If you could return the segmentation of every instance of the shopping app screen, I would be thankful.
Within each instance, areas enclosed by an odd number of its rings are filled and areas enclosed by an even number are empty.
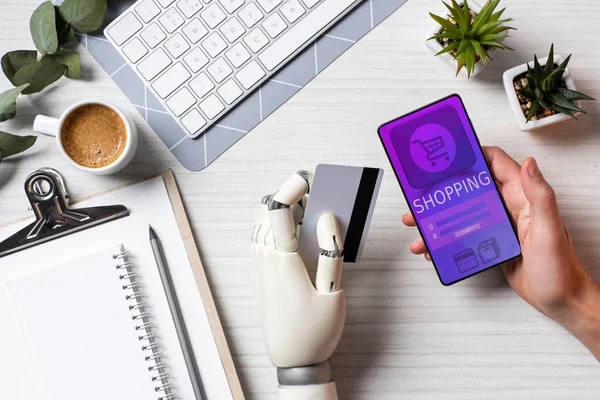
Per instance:
[[[478,143],[459,96],[452,96],[441,101],[381,127],[379,132],[384,145],[434,262],[443,283],[450,284],[519,255],[520,247]]]

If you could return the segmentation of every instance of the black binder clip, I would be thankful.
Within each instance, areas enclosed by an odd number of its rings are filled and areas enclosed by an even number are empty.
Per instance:
[[[37,220],[0,243],[0,257],[23,250],[30,247],[113,220],[128,216],[130,211],[123,205],[104,206],[74,209],[69,209],[69,199],[63,179],[57,171],[51,168],[41,168],[28,176],[24,185],[25,191]]]

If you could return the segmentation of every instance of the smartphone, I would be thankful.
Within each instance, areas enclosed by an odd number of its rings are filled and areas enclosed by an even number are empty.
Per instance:
[[[520,256],[521,250],[518,238],[463,103],[459,95],[454,94],[383,125],[378,130],[381,140],[435,267],[442,284],[448,286],[488,269]]]

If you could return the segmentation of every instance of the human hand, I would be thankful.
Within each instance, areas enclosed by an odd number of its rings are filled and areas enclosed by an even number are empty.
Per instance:
[[[528,158],[521,166],[498,147],[486,147],[484,150],[499,189],[517,230],[522,249],[522,257],[506,263],[502,267],[510,286],[524,299],[541,312],[565,325],[570,325],[574,309],[584,307],[587,313],[590,298],[600,296],[598,286],[587,272],[575,252],[569,235],[560,216],[554,191],[544,178],[534,158]],[[431,260],[422,239],[418,238],[409,248],[415,254],[424,254],[427,260]],[[408,226],[416,226],[415,221],[410,213],[405,213],[401,219]]]

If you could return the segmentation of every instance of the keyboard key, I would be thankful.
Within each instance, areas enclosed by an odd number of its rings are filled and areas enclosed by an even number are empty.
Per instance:
[[[184,23],[183,17],[173,8],[171,8],[164,13],[160,18],[159,16],[159,21],[168,33],[172,33]]]
[[[197,102],[195,98],[188,89],[184,87],[184,88],[179,91],[168,100],[166,102],[167,105],[176,116],[180,116]]]
[[[315,35],[326,27],[336,18],[351,6],[355,4],[355,0],[328,0],[316,8],[303,19],[277,39],[274,43],[258,56],[259,60],[264,64],[269,71],[273,70],[287,59],[296,51],[307,43],[313,40]]]
[[[226,19],[226,15],[216,3],[212,3],[205,11],[203,11],[201,15],[204,20],[211,29],[217,27],[220,23]]]
[[[134,35],[137,32],[142,28],[142,24],[138,19],[133,13],[128,13],[112,26],[109,28],[107,32],[109,35],[117,45],[121,45]]]
[[[269,13],[274,9],[280,4],[282,3],[282,0],[258,0],[258,2],[265,11],[267,13]]]
[[[122,48],[123,51],[132,63],[137,63],[142,57],[148,53],[148,51],[146,48],[138,38],[135,38],[132,40]]]
[[[309,8],[313,8],[314,6],[322,0],[302,0],[305,5]]]
[[[241,36],[245,33],[245,30],[237,18],[233,17],[219,28],[229,42],[232,43]]]
[[[165,42],[165,47],[169,52],[173,58],[177,58],[187,51],[190,47],[190,46],[181,34],[179,32]]]
[[[206,69],[209,73],[217,83],[220,83],[228,77],[233,71],[226,61],[221,57]]]
[[[207,122],[198,110],[194,109],[189,113],[181,119],[182,125],[183,124],[191,135],[193,135],[198,132],[201,128],[205,126]]]
[[[135,11],[144,22],[148,23],[158,15],[160,14],[160,8],[151,0],[145,0],[135,7]]]
[[[158,49],[150,55],[143,61],[137,66],[138,69],[144,78],[148,81],[152,80],[156,76],[172,63],[171,59],[168,56],[163,49]]]
[[[193,72],[198,72],[202,68],[209,63],[209,60],[200,49],[201,48],[196,47],[189,53],[184,57],[184,61]]]
[[[200,10],[204,6],[197,0],[181,0],[177,3],[177,7],[179,8],[186,18],[190,18]]]
[[[262,23],[263,28],[265,29],[271,38],[276,38],[280,34],[287,28],[287,24],[283,20],[276,12]]]
[[[209,119],[213,119],[221,112],[225,109],[225,107],[215,94],[211,94],[207,99],[200,104],[200,108],[205,114]]]
[[[152,48],[156,47],[160,43],[166,38],[166,34],[163,31],[156,23],[152,23],[150,26],[141,33],[141,36],[149,47]]]
[[[251,55],[241,43],[238,43],[225,53],[226,56],[235,68],[239,68],[242,65],[249,59],[251,58]]]
[[[245,89],[249,89],[257,83],[260,79],[266,75],[265,71],[261,68],[257,61],[253,60],[245,67],[240,70],[235,76]]]
[[[202,72],[195,78],[190,82],[190,87],[199,98],[202,98],[208,94],[215,86],[208,76],[208,75]]]
[[[268,38],[265,35],[259,28],[256,28],[248,34],[244,39],[245,42],[250,48],[254,53],[256,53],[266,46],[269,42]]]
[[[204,41],[203,40],[202,45],[206,50],[210,56],[214,58],[218,55],[224,50],[226,49],[227,45],[218,33],[214,32]]]
[[[208,34],[208,30],[206,28],[198,18],[194,18],[191,22],[182,29],[183,32],[190,41],[190,42],[195,44],[202,38]]]
[[[239,12],[239,16],[248,28],[252,27],[262,19],[264,15],[258,8],[255,3],[250,3]]]
[[[231,104],[240,97],[243,93],[242,89],[237,85],[233,79],[230,79],[217,90],[219,94],[227,104]]]
[[[173,0],[158,0],[159,4],[164,8],[166,8],[175,1]]]
[[[291,0],[282,6],[280,10],[288,21],[292,23],[299,19],[305,12],[305,10],[300,3],[296,0]]]
[[[227,12],[231,14],[233,13],[240,7],[244,4],[244,0],[219,0],[220,4],[225,8]]]
[[[190,73],[187,70],[181,63],[176,63],[162,75],[153,82],[152,86],[159,96],[164,99],[178,88],[191,77]]]

